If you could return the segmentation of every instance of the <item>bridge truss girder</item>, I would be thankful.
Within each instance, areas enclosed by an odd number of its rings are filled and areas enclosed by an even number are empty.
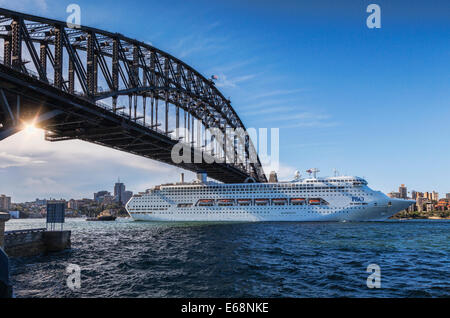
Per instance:
[[[228,101],[215,86],[213,81],[207,79],[191,67],[178,59],[146,43],[131,39],[119,34],[88,27],[70,28],[63,22],[0,9],[0,36],[3,40],[3,64],[5,72],[17,72],[39,82],[45,92],[56,88],[61,95],[81,99],[91,105],[108,109],[112,116],[120,116],[122,123],[138,125],[145,132],[150,131],[168,139],[172,139],[169,124],[171,107],[175,109],[176,117],[175,129],[180,128],[180,109],[184,114],[184,127],[191,131],[192,141],[194,137],[194,118],[200,126],[200,134],[210,128],[218,128],[225,134],[229,128],[236,129],[245,127]],[[114,133],[109,126],[103,127],[98,123],[94,123],[94,127],[81,123],[76,126],[53,121],[53,125],[43,126],[47,131],[47,139],[55,141],[75,138],[102,144],[103,137],[112,137]],[[229,163],[231,170],[236,170],[261,182],[266,180],[260,161],[248,162],[251,153],[257,153],[248,137],[240,148],[246,160],[245,164]],[[1,130],[14,125],[14,121],[10,119],[4,111]],[[160,123],[158,119],[158,108],[161,101],[165,111],[165,123]],[[141,141],[142,137],[131,135],[135,145],[143,142],[148,145],[149,140]],[[118,106],[119,99],[128,97],[128,106]],[[228,145],[221,145],[223,154],[228,157],[230,151]],[[218,156],[212,152],[206,153],[206,143],[202,155]],[[73,122],[81,119],[75,115],[69,118]],[[119,149],[133,153],[133,147]],[[114,144],[105,141],[106,146],[116,148]],[[101,89],[99,83],[105,84],[107,89]],[[206,131],[200,140],[207,140]],[[162,155],[171,153],[160,149]],[[154,151],[156,161],[161,158]],[[231,152],[236,153],[239,149],[233,148]],[[1,114],[6,107],[0,107]],[[191,143],[191,139],[183,142]],[[110,99],[110,106],[106,103]],[[22,56],[25,51],[28,55]]]

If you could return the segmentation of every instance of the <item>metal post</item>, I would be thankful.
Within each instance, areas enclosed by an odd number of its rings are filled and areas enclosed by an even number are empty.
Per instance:
[[[137,121],[137,96],[135,93],[134,98],[134,120]]]
[[[3,54],[4,58],[4,62],[3,60],[4,65],[10,67],[11,65],[11,43],[12,41],[11,36],[6,36],[4,39],[4,50]]]
[[[157,97],[156,96],[155,103],[155,124],[157,127],[158,123],[158,101],[159,101]]]
[[[119,77],[118,73],[119,69],[118,46],[119,39],[114,39],[113,41],[113,45],[112,66],[113,91],[118,91],[119,87]],[[117,96],[113,96],[113,103],[112,101],[113,107],[113,112],[115,113],[117,109]]]
[[[86,65],[87,71],[87,80],[88,94],[90,95],[94,95],[95,93],[95,73],[94,66],[95,68],[94,55],[94,35],[90,32],[87,36],[87,67]]]
[[[178,141],[179,137],[179,108],[180,107],[176,106],[176,138]]]
[[[153,130],[154,120],[154,94],[152,89],[151,96],[151,123],[152,128]]]
[[[13,68],[21,70],[22,68],[22,45],[20,27],[20,21],[16,20],[14,20],[11,24],[12,32],[11,30],[12,38],[11,52],[12,66]]]
[[[40,61],[41,67],[44,73],[47,74],[47,43],[45,42],[41,42],[40,45]]]
[[[169,110],[168,97],[168,93],[166,90],[165,97],[165,132],[167,136],[169,130],[169,128],[168,130],[169,118]]]
[[[74,92],[74,67],[73,60],[69,58],[69,63],[68,67],[69,67],[68,71],[69,81],[69,93],[73,94]]]
[[[186,138],[187,130],[186,132],[187,124],[187,114],[185,110],[183,111],[184,113],[184,127],[183,125],[184,130],[183,137],[186,142]]]
[[[146,96],[144,93],[143,100],[143,123],[145,127],[146,121]]]
[[[93,65],[94,77],[93,79],[94,83],[94,94],[98,92],[98,56],[96,55],[94,55]]]
[[[63,78],[62,74],[63,64],[63,44],[62,39],[63,41],[62,33],[63,31],[61,26],[57,26],[54,28],[55,36],[55,40],[54,65],[54,85],[58,88],[62,88],[63,84]]]
[[[129,95],[129,118],[131,121],[132,115],[132,95]]]

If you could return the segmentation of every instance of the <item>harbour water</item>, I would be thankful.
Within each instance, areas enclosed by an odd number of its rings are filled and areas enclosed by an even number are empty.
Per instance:
[[[81,219],[69,219],[63,228],[72,230],[72,249],[58,254],[12,260],[12,279],[17,297],[450,297],[450,222],[445,220],[396,221],[369,223],[216,223],[188,224],[134,222],[128,219],[120,219],[114,222],[87,222]],[[81,267],[81,289],[73,291],[66,286],[67,277],[66,268],[70,263]],[[368,289],[366,282],[369,275],[366,271],[369,264],[378,264],[381,270],[381,288]],[[45,227],[45,220],[12,220],[6,223],[6,230]]]

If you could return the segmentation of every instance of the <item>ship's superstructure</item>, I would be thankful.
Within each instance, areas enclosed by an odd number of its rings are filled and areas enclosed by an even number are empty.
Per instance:
[[[225,184],[207,181],[205,174],[200,174],[198,180],[189,184],[184,182],[160,185],[136,195],[127,203],[126,208],[131,217],[136,220],[155,221],[330,221],[377,221],[384,220],[398,212],[412,205],[415,201],[389,198],[382,192],[371,190],[363,178],[346,176],[340,176],[324,178],[315,177],[318,170],[307,170],[315,176],[302,179],[297,172],[294,181],[286,182],[259,183]]]

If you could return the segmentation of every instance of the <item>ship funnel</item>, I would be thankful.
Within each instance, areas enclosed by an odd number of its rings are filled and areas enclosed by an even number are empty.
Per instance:
[[[205,184],[207,181],[207,173],[202,171],[201,172],[197,172],[197,180],[198,182],[203,183]]]

